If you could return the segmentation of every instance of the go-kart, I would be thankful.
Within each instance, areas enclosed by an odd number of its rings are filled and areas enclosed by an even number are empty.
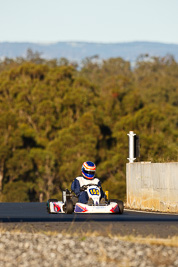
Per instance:
[[[63,213],[70,214],[74,212],[77,213],[111,213],[122,214],[124,210],[124,206],[122,201],[121,200],[113,199],[108,200],[106,194],[105,195],[105,201],[101,203],[100,202],[101,194],[100,189],[97,185],[93,184],[89,184],[82,187],[81,186],[81,191],[86,191],[88,195],[89,199],[92,199],[91,204],[85,204],[78,202],[78,197],[73,193],[75,192],[70,191],[67,189],[63,192],[62,196],[62,201],[58,201],[57,199],[49,199],[47,202],[47,211],[50,213]]]

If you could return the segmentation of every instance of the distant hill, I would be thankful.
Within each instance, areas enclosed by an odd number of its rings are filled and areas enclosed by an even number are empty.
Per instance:
[[[178,60],[178,44],[170,44],[151,42],[137,42],[115,43],[99,43],[77,42],[60,42],[47,44],[33,43],[20,43],[0,42],[0,58],[2,59],[5,57],[11,58],[20,57],[25,57],[27,49],[31,49],[35,52],[37,51],[42,53],[42,57],[47,59],[64,57],[70,60],[79,61],[87,57],[98,55],[101,59],[105,59],[113,57],[121,57],[126,60],[134,62],[140,54],[149,54],[149,56],[159,56],[163,57],[169,54],[173,55],[177,62]]]

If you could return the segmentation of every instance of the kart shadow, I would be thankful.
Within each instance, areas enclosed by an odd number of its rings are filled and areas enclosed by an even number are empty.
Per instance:
[[[130,214],[130,212],[125,212],[125,213],[121,215],[115,214],[46,214],[46,216],[39,216],[41,215],[34,217],[24,216],[20,216],[12,217],[14,216],[2,217],[0,215],[0,222],[3,223],[7,222],[11,223],[20,222],[61,222],[93,222],[124,222],[178,222],[178,216],[176,215],[171,215],[173,216],[166,215],[150,216],[149,214],[146,216],[142,216],[141,214],[137,214],[137,216]]]

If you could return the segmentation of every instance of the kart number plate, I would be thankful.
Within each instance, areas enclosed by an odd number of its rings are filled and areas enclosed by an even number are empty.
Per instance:
[[[94,188],[90,189],[89,190],[90,194],[93,195],[99,195],[99,190]]]

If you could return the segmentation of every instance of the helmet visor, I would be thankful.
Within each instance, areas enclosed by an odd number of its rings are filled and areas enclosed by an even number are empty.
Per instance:
[[[83,171],[87,174],[94,175],[95,173],[95,171],[89,171],[85,170]]]

